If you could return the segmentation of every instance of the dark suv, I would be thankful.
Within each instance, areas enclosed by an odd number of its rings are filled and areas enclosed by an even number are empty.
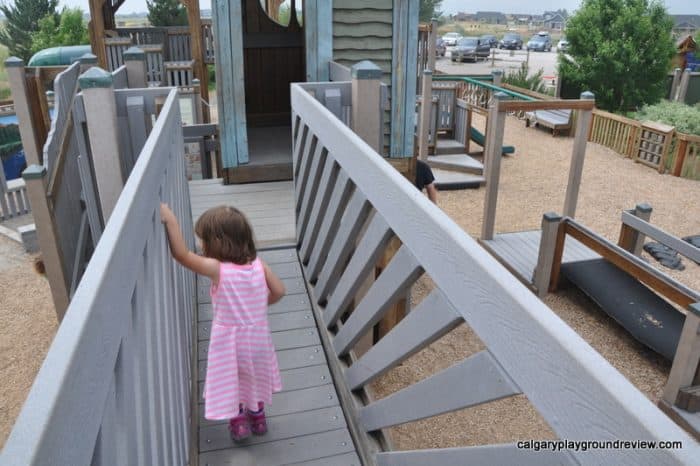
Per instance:
[[[487,58],[490,54],[490,44],[485,39],[474,37],[464,37],[458,41],[456,47],[451,53],[451,59],[453,62],[458,61],[464,61],[469,58],[475,62],[480,58]]]
[[[522,49],[523,43],[522,39],[520,35],[516,33],[507,33],[499,43],[499,49]]]
[[[482,42],[484,42],[488,44],[490,48],[496,48],[498,44],[498,40],[495,35],[482,35],[480,38]]]

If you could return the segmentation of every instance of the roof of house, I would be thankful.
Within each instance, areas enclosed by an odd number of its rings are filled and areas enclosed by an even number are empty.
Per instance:
[[[673,19],[674,23],[674,27],[688,27],[685,25],[692,25],[696,27],[700,28],[700,15],[670,15]]]
[[[506,18],[505,14],[500,12],[486,11],[478,11],[475,15],[476,19],[497,18],[501,19],[505,19]]]

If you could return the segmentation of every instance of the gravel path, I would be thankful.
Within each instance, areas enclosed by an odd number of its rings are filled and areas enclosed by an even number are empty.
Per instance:
[[[19,244],[0,235],[0,323],[0,359],[2,363],[0,367],[0,446],[4,444],[39,369],[55,333],[57,326],[48,282],[33,270],[33,256],[26,254]]]

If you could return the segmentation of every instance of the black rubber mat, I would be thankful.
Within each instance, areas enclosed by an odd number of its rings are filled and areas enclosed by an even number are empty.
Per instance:
[[[630,275],[603,259],[591,260],[562,264],[561,271],[564,276],[598,304],[600,308],[626,329],[633,337],[669,360],[673,359],[685,318],[680,312]]]

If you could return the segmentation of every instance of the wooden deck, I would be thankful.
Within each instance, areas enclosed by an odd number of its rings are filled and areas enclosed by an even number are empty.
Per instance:
[[[224,204],[236,207],[243,211],[251,223],[256,237],[256,242],[259,248],[284,245],[290,245],[295,243],[295,225],[293,193],[293,183],[289,181],[232,185],[223,185],[221,179],[191,181],[189,185],[193,218],[195,222],[204,211],[212,207]]]
[[[527,286],[531,286],[533,274],[537,263],[540,243],[541,230],[526,231],[500,234],[495,235],[493,240],[481,240],[481,244],[500,262],[507,268],[522,282]],[[600,258],[600,256],[573,238],[569,237],[566,240],[563,263]]]
[[[287,295],[269,309],[269,319],[282,376],[283,391],[274,395],[272,405],[266,408],[269,431],[265,436],[251,438],[239,444],[233,443],[229,437],[228,424],[224,421],[208,421],[203,418],[203,401],[201,397],[205,372],[209,330],[212,314],[207,279],[198,279],[198,347],[199,413],[200,417],[199,440],[200,464],[225,465],[281,465],[292,464],[340,466],[360,465],[329,369],[316,326],[295,249],[263,250],[260,255],[283,280],[287,289]]]

